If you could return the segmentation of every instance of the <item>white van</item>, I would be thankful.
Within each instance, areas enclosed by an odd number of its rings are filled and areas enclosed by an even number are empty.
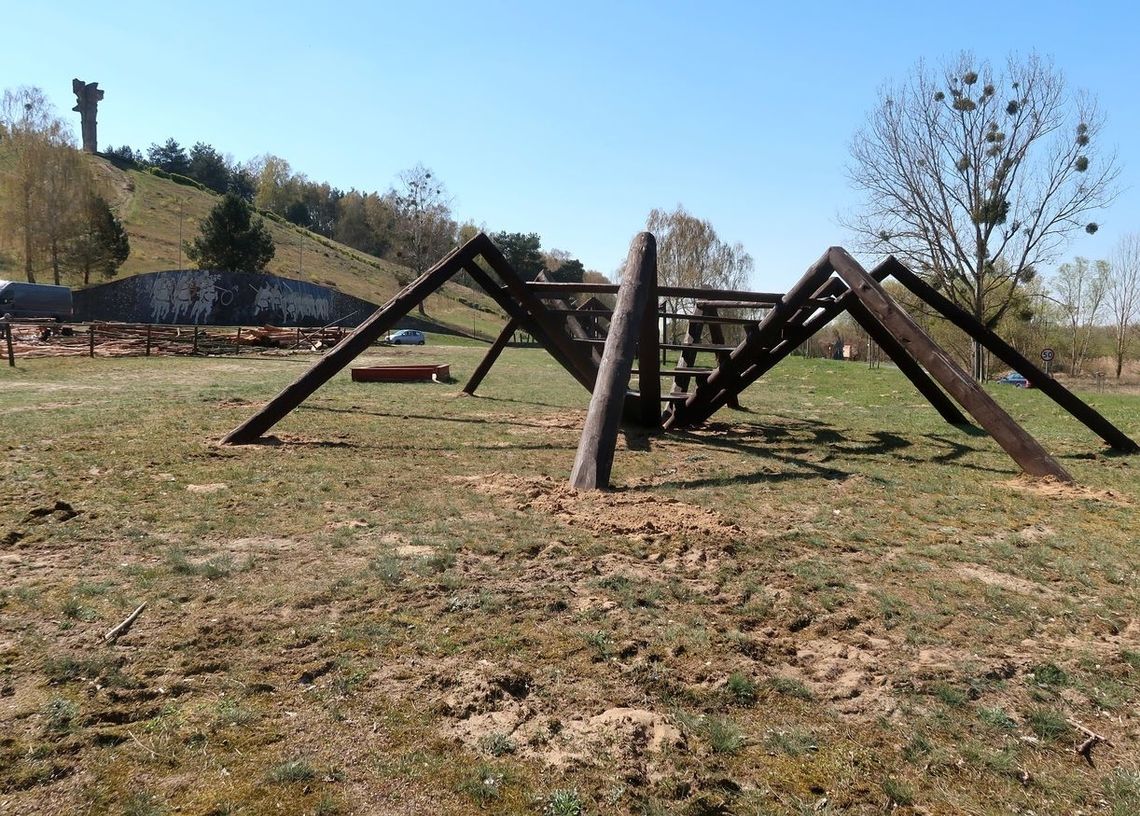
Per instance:
[[[47,318],[62,322],[72,317],[72,293],[68,287],[62,286],[6,281],[0,280],[0,318]]]

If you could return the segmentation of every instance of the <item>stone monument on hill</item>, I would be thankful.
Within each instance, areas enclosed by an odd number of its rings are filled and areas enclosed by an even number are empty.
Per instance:
[[[104,98],[104,91],[98,88],[98,83],[85,83],[76,77],[73,81],[73,90],[77,99],[77,105],[72,109],[81,114],[81,125],[83,150],[90,153],[98,152],[96,129],[97,124],[96,117],[98,102]]]

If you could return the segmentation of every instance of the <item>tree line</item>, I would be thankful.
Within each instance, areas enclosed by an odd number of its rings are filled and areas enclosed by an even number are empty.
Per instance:
[[[187,150],[174,137],[161,144],[151,144],[145,154],[127,145],[108,148],[107,155],[117,162],[189,178],[216,192],[236,195],[260,211],[272,213],[291,223],[365,253],[404,265],[418,274],[449,251],[481,230],[472,222],[461,224],[454,217],[447,187],[430,168],[420,164],[399,173],[388,191],[343,190],[294,171],[287,159],[267,154],[244,163],[230,161],[211,145],[198,141]],[[523,277],[531,279],[544,272],[551,280],[582,281],[588,273],[583,264],[566,251],[555,249],[543,251],[538,233],[499,231],[491,236]],[[229,204],[230,215],[238,212]]]

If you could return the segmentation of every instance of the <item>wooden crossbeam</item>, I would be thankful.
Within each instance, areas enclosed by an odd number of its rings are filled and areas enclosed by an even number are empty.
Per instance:
[[[1071,477],[1035,439],[1022,428],[943,350],[939,347],[860,265],[843,250],[834,247],[830,252],[833,268],[871,315],[875,317],[976,420],[1027,474],[1039,477],[1049,476],[1064,481],[1073,481]]]
[[[739,290],[719,290],[700,287],[658,286],[659,297],[667,298],[731,300],[745,302],[754,307],[775,304],[784,296],[777,293],[768,293]],[[530,290],[543,296],[560,293],[566,294],[581,293],[606,294],[616,294],[620,288],[617,284],[531,281],[526,284]]]

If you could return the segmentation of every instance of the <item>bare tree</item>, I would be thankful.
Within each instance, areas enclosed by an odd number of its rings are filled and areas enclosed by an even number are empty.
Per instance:
[[[1052,282],[1056,295],[1055,299],[1068,325],[1070,339],[1071,371],[1072,375],[1079,375],[1095,325],[1100,315],[1105,300],[1110,274],[1109,263],[1099,260],[1090,265],[1089,261],[1082,257],[1078,257],[1073,262],[1060,265]]]
[[[1061,74],[1040,57],[1010,58],[1003,70],[966,54],[937,71],[920,62],[907,82],[884,90],[879,103],[850,145],[849,179],[867,198],[861,210],[845,220],[870,250],[897,254],[930,279],[931,283],[989,327],[995,326],[1015,301],[1019,285],[1033,279],[1037,269],[1055,259],[1075,233],[1098,229],[1090,215],[1114,199],[1119,170],[1115,155],[1099,149],[1104,120],[1093,99],[1083,93],[1069,93]],[[974,376],[985,377],[983,350],[974,344]]]
[[[679,204],[673,212],[653,208],[647,219],[647,230],[654,234],[658,248],[658,277],[661,285],[726,289],[739,289],[745,286],[753,269],[753,258],[739,242],[731,245],[721,241],[715,229],[709,221],[695,217]],[[690,304],[674,301],[671,311],[683,311]],[[676,321],[672,333],[677,334]]]
[[[397,258],[415,271],[417,278],[435,261],[455,246],[457,226],[451,216],[450,199],[443,184],[435,177],[432,171],[421,164],[399,173],[397,186],[388,194],[396,214]],[[424,304],[419,303],[419,312],[424,315]]]
[[[80,151],[67,145],[59,145],[48,150],[41,165],[40,194],[40,217],[37,233],[50,265],[54,285],[61,285],[63,267],[67,260],[69,244],[82,229],[88,200],[94,193],[94,182],[86,159]]]
[[[1123,237],[1118,244],[1110,270],[1106,295],[1107,306],[1113,322],[1114,351],[1116,378],[1120,378],[1125,357],[1132,337],[1136,332],[1136,321],[1140,319],[1140,233],[1131,233]]]
[[[46,193],[54,177],[52,166],[60,151],[73,150],[71,136],[63,121],[56,116],[42,91],[32,86],[6,91],[0,101],[0,208],[0,224],[22,247],[25,277],[34,284],[36,259],[44,244],[44,230],[52,216]]]

